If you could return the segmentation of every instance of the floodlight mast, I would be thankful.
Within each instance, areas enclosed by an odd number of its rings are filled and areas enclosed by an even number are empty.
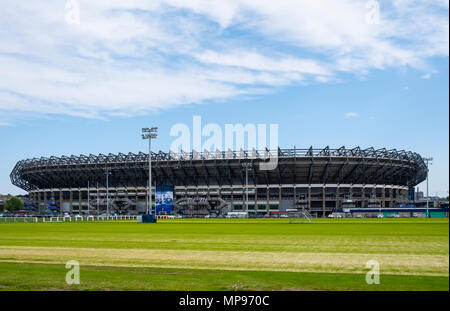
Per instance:
[[[427,218],[429,218],[429,198],[428,185],[429,165],[429,161],[431,165],[432,164],[433,158],[431,157],[425,157],[423,159],[426,164],[427,172],[426,179],[427,189],[426,196],[427,194],[426,203],[426,210]]]
[[[152,184],[151,163],[151,141],[152,139],[156,139],[158,134],[158,127],[154,127],[150,128],[142,128],[142,139],[148,139],[149,143],[148,169],[149,176],[148,183],[148,205],[146,210],[146,214],[148,214],[150,208],[150,214],[152,214],[152,188],[151,190]]]

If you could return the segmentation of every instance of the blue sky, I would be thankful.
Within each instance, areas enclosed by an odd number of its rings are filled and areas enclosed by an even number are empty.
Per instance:
[[[10,184],[9,174],[17,160],[32,157],[146,151],[146,145],[140,138],[140,127],[160,126],[160,134],[153,149],[168,150],[174,138],[169,135],[171,126],[180,122],[191,126],[193,116],[201,115],[203,123],[215,123],[223,128],[226,123],[279,124],[279,147],[360,147],[391,148],[410,150],[435,159],[430,171],[430,194],[448,195],[449,64],[448,59],[448,1],[401,0],[393,1],[326,0],[308,1],[272,1],[250,0],[232,1],[172,0],[150,1],[81,1],[50,0],[46,1],[18,1],[2,5],[0,20],[0,193],[24,193]],[[74,4],[79,10],[79,22],[68,22],[68,13],[73,13]],[[374,2],[379,8],[379,20],[373,20],[373,7]]]

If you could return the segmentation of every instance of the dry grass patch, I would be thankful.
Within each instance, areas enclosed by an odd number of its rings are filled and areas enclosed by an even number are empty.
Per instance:
[[[305,272],[360,273],[364,271],[366,262],[373,259],[380,261],[381,273],[409,275],[449,276],[449,256],[437,254],[370,254],[325,252],[321,253],[311,252],[287,252],[225,251],[192,250],[128,249],[87,248],[0,246],[0,261],[7,262],[31,262],[64,263],[68,260],[78,260],[81,265],[155,267],[237,270],[259,270]]]

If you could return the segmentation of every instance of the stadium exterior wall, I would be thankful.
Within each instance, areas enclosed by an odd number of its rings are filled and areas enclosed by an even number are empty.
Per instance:
[[[257,214],[278,213],[293,207],[308,207],[314,215],[324,216],[336,209],[357,208],[403,207],[412,202],[408,191],[426,178],[426,167],[420,155],[411,152],[369,148],[312,149],[280,149],[276,150],[204,153],[152,153],[153,195],[156,185],[170,185],[174,187],[174,209],[192,215],[206,215],[212,212],[221,213],[225,211],[246,211]],[[18,162],[11,175],[12,183],[28,191],[31,200],[41,208],[52,205],[75,212],[105,213],[107,196],[109,200],[110,212],[141,213],[145,211],[147,203],[147,167],[148,155],[143,153],[135,154],[126,154],[32,159]],[[277,158],[278,164],[275,169],[268,171],[259,169],[263,158]],[[246,202],[246,177],[248,177],[248,202]],[[106,188],[106,173],[110,178]]]

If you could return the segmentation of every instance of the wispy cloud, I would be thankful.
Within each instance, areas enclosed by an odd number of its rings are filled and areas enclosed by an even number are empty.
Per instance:
[[[448,1],[414,1],[410,0],[380,1],[381,19],[379,25],[367,24],[365,2],[356,0],[276,1],[248,0],[164,0],[96,1],[80,0],[80,25],[67,25],[65,18],[67,11],[62,0],[36,0],[32,1],[14,1],[0,10],[0,113],[34,113],[74,115],[84,117],[106,117],[112,115],[134,115],[194,103],[227,99],[271,90],[276,86],[327,82],[340,79],[341,73],[369,74],[371,70],[402,66],[410,66],[428,73],[434,71],[426,61],[433,56],[448,57]]]
[[[353,112],[348,112],[344,114],[345,117],[350,118],[359,117],[359,113]]]

